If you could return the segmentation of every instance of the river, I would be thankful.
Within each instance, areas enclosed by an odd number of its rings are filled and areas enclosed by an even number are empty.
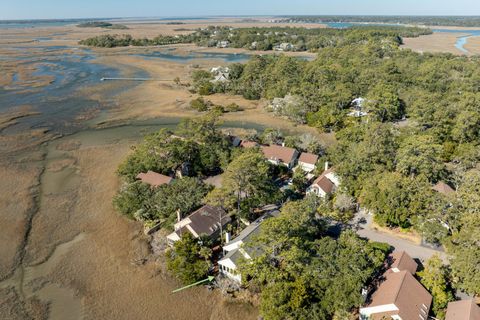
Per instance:
[[[462,30],[458,29],[440,28],[432,28],[433,33],[444,33],[463,34],[459,36],[455,44],[455,48],[467,54],[471,53],[464,47],[468,42],[468,38],[476,37],[480,36],[480,29],[466,29]],[[364,25],[373,26],[404,26],[399,24],[368,24],[364,23],[342,22],[338,22],[334,23],[329,23],[326,25],[332,28],[337,28],[341,29],[348,28],[355,26],[366,26]]]

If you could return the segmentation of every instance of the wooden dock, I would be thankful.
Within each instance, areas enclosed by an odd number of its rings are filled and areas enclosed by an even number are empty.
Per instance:
[[[165,81],[170,82],[175,80],[167,79],[160,79],[142,78],[130,78],[112,77],[103,77],[99,80],[104,81],[120,80],[125,81]]]

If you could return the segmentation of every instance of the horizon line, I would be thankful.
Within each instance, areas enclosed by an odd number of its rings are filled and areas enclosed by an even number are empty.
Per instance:
[[[135,16],[113,17],[83,17],[75,18],[71,17],[57,18],[32,18],[10,19],[0,19],[1,22],[10,21],[57,21],[94,20],[99,20],[106,19],[104,20],[127,19],[162,19],[166,20],[171,19],[184,19],[186,20],[194,18],[196,19],[201,18],[213,18],[258,17],[286,18],[289,17],[448,17],[453,18],[457,17],[460,18],[464,17],[473,18],[480,18],[480,15],[475,14],[473,15],[431,15],[413,14],[409,15],[401,14],[390,14],[386,15],[372,14],[302,14],[277,14],[269,15],[271,14],[248,15],[227,15],[197,15],[175,16],[176,15],[168,16]]]

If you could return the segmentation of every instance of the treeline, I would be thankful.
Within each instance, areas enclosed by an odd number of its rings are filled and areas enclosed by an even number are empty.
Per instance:
[[[401,44],[403,37],[415,37],[431,33],[430,29],[420,28],[392,27],[381,27],[365,26],[346,29],[338,29],[320,28],[316,29],[294,28],[245,28],[235,29],[228,27],[211,27],[197,30],[189,35],[165,36],[160,35],[152,39],[136,39],[129,35],[103,35],[83,40],[79,44],[90,46],[100,47],[139,46],[151,46],[184,43],[194,43],[200,46],[214,47],[220,44],[235,48],[243,48],[253,50],[271,50],[282,44],[289,44],[282,51],[316,51],[321,48],[361,44],[371,41],[384,41],[397,44]]]
[[[291,44],[292,48],[282,49],[285,51],[315,51],[321,48],[330,47],[335,47],[353,44],[359,44],[367,41],[386,40],[401,43],[401,37],[416,37],[420,35],[432,33],[427,29],[418,28],[376,27],[370,27],[357,27],[346,29],[316,28],[312,29],[300,28],[277,27],[269,28],[248,28],[234,29],[226,27],[211,27],[197,32],[198,36],[195,42],[200,45],[205,46],[215,46],[221,41],[228,41],[230,46],[236,48],[240,48],[262,50],[268,51],[283,43]]]
[[[291,94],[301,101],[288,110],[287,117],[300,120],[322,131],[335,131],[338,143],[327,149],[324,158],[334,164],[342,182],[342,193],[352,197],[363,207],[373,212],[377,223],[385,226],[417,230],[429,241],[446,245],[450,253],[454,286],[473,294],[480,294],[480,281],[469,270],[480,264],[479,234],[480,192],[480,96],[478,84],[480,80],[479,59],[454,56],[449,54],[420,54],[381,41],[321,49],[315,61],[303,61],[289,56],[254,56],[246,65],[235,64],[230,66],[230,80],[226,85],[209,87],[213,92],[222,91],[242,95],[248,99],[284,97]],[[363,109],[369,113],[364,117],[349,117],[353,98],[364,97]],[[436,183],[446,183],[453,191],[441,193],[432,189]],[[196,79],[194,86],[203,87],[206,83]]]
[[[124,25],[118,24],[113,24],[108,22],[98,21],[93,21],[89,22],[85,22],[77,25],[77,27],[84,28],[97,28],[116,29],[128,29],[128,27]]]
[[[286,17],[280,20],[281,22],[304,23],[340,23],[344,22],[363,23],[375,23],[398,24],[427,25],[434,26],[453,26],[476,27],[480,26],[480,16],[293,16],[291,17]]]
[[[130,35],[102,35],[94,37],[79,41],[79,44],[88,46],[97,47],[111,48],[115,47],[138,46],[150,46],[165,45],[183,43],[190,43],[191,41],[182,36],[183,37],[165,36],[158,36],[153,39],[149,39],[145,38],[137,39],[134,38]]]

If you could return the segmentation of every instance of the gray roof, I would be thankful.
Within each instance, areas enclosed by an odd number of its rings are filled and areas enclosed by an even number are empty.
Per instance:
[[[230,244],[241,241],[245,242],[244,243],[249,241],[253,236],[259,233],[260,229],[261,222],[266,219],[270,217],[270,215],[266,214],[253,222],[243,230],[242,230],[240,234],[229,243]]]
[[[254,246],[245,246],[245,244],[249,243],[259,234],[261,229],[260,226],[264,220],[271,217],[271,215],[267,213],[252,223],[243,230],[242,231],[239,236],[232,240],[229,244],[237,242],[242,241],[243,243],[240,248],[244,250],[250,257],[257,254],[262,250]],[[228,252],[221,260],[230,259],[234,264],[238,264],[238,262],[241,258],[245,258],[240,249],[235,249]]]
[[[209,205],[205,205],[187,217],[192,221],[189,225],[198,235],[205,234],[210,236],[216,232],[220,227],[219,217],[222,215],[222,226],[224,226],[230,222],[231,218],[225,215],[225,211],[218,207],[214,207]]]
[[[229,259],[236,265],[237,265],[239,260],[243,258],[243,259],[245,258],[238,248],[237,250],[233,250],[229,252],[228,253],[228,254],[224,256],[225,257],[221,259],[223,260]]]

